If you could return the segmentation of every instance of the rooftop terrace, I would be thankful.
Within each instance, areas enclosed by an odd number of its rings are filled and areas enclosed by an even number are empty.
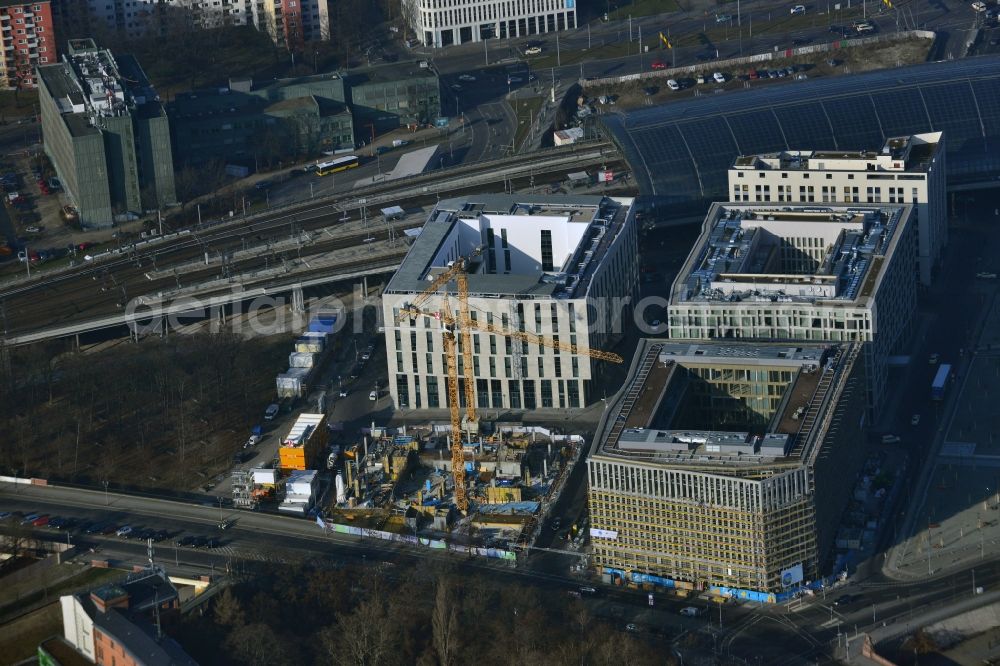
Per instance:
[[[646,463],[751,469],[768,466],[797,464],[816,447],[808,447],[812,424],[824,406],[824,400],[833,381],[837,381],[843,362],[843,346],[799,343],[795,346],[774,343],[744,344],[670,342],[662,340],[642,340],[625,386],[605,414],[601,433],[595,440],[591,454]],[[791,372],[791,379],[785,384],[779,405],[764,428],[744,430],[708,430],[675,427],[679,407],[689,389],[688,372],[698,368],[735,373],[740,371]]]
[[[829,301],[852,302],[863,296],[861,286],[876,266],[883,264],[873,260],[891,253],[898,226],[910,213],[907,205],[883,205],[779,206],[772,204],[747,204],[715,203],[709,211],[704,230],[674,286],[672,302],[808,302]]]
[[[941,141],[941,131],[910,136],[892,137],[886,140],[881,150],[834,150],[800,151],[790,150],[738,156],[731,167],[737,170],[823,171],[888,171],[927,172]]]

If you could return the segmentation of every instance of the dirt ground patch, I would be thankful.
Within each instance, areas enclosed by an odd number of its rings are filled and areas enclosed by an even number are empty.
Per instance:
[[[707,83],[697,84],[693,74],[676,79],[685,87],[679,91],[671,91],[666,87],[667,76],[611,86],[595,86],[586,88],[587,97],[597,99],[601,96],[614,96],[618,110],[649,106],[727,90],[736,90],[746,87],[795,85],[801,82],[792,77],[773,79],[740,80],[741,75],[744,79],[752,68],[758,71],[792,67],[808,79],[841,75],[899,67],[925,61],[932,44],[930,39],[913,38],[896,42],[873,44],[777,59],[754,65],[743,65],[733,68],[724,68],[715,63],[708,63],[699,70],[709,78],[717,70],[727,75],[726,84]]]

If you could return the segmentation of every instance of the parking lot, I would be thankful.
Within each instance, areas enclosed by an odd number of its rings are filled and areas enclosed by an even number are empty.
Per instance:
[[[154,543],[166,542],[172,546],[202,549],[216,549],[223,546],[223,541],[219,536],[200,534],[185,534],[175,531],[144,525],[138,522],[126,524],[120,521],[92,520],[48,514],[16,511],[10,512],[0,512],[0,522],[10,527],[16,526],[39,529],[70,535],[80,535],[142,541],[152,539]],[[226,529],[229,525],[223,521],[214,529],[220,531]]]

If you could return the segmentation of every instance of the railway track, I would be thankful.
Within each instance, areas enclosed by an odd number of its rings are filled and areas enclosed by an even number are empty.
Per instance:
[[[362,207],[375,212],[380,205],[400,205],[409,210],[430,206],[444,194],[450,196],[494,190],[480,182],[504,183],[512,191],[552,178],[557,173],[561,181],[568,166],[575,168],[597,160],[610,167],[622,167],[621,158],[610,152],[610,144],[597,144],[574,152],[558,151],[542,153],[538,159],[507,158],[479,167],[424,174],[398,183],[381,184],[327,200],[319,200],[258,216],[199,227],[169,243],[146,244],[61,273],[43,275],[35,280],[0,290],[0,319],[6,338],[111,316],[121,311],[129,300],[141,296],[149,296],[227,277],[238,283],[241,277],[271,267],[276,262],[296,262],[333,250],[362,246],[369,237],[375,242],[387,240],[390,229],[397,234],[403,229],[423,224],[424,217],[386,224],[376,215],[367,230],[348,231],[344,235],[316,241],[305,247],[271,250],[267,248],[297,235],[324,229],[332,233],[346,216],[353,221],[360,220]],[[201,271],[192,267],[195,262],[203,261],[207,253],[210,263]],[[239,260],[222,262],[218,257],[239,253]],[[323,268],[296,272],[296,277],[328,270]],[[189,267],[176,275],[166,275],[173,267]],[[252,255],[255,247],[262,252]]]

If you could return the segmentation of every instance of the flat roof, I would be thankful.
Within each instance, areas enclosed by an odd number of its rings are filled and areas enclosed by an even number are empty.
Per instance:
[[[943,132],[934,132],[889,138],[880,150],[786,150],[739,156],[734,159],[732,168],[739,171],[745,170],[754,171],[769,170],[792,171],[819,171],[834,172],[838,171],[883,172],[927,172],[939,147]]]
[[[349,86],[353,87],[419,78],[438,78],[436,72],[429,67],[420,67],[417,61],[408,61],[352,69],[343,75]]]
[[[325,414],[307,413],[300,414],[287,435],[282,442],[282,447],[298,447],[304,445],[307,440],[315,433],[316,429],[325,417]]]
[[[420,293],[428,286],[428,279],[445,268],[444,264],[434,262],[448,249],[444,244],[453,239],[457,225],[477,220],[482,216],[507,216],[526,219],[536,215],[539,219],[564,218],[559,221],[566,225],[587,225],[578,230],[581,241],[571,249],[570,258],[555,271],[530,270],[507,273],[488,272],[486,259],[472,267],[468,276],[469,295],[501,297],[572,297],[589,289],[589,280],[610,245],[623,228],[631,206],[631,198],[625,201],[597,196],[514,194],[482,194],[443,200],[436,205],[397,271],[386,288],[386,293]],[[467,254],[471,254],[480,239],[467,239]]]
[[[432,161],[436,155],[439,149],[439,145],[433,145],[404,153],[401,157],[391,172],[386,178],[386,180],[394,180],[421,174],[430,167],[434,167]]]
[[[814,418],[808,423],[819,423],[822,412],[836,406],[826,404],[825,398],[834,383],[846,381],[845,372],[848,344],[826,343],[729,343],[719,341],[673,342],[668,340],[641,339],[625,382],[606,410],[589,455],[603,459],[670,466],[723,467],[753,467],[798,464],[817,450],[816,441],[822,441],[807,424],[806,414],[812,410]],[[685,370],[697,367],[728,368],[781,368],[794,372],[766,428],[758,431],[678,429],[673,427],[674,410],[687,392]],[[833,381],[826,383],[819,381],[829,374]]]
[[[810,302],[857,303],[871,295],[872,282],[887,265],[884,259],[892,257],[902,227],[909,223],[910,204],[830,204],[786,205],[770,203],[714,203],[708,213],[701,233],[673,285],[670,303]],[[816,263],[812,270],[787,270],[780,265],[785,245],[791,245],[804,257],[807,253],[795,245],[804,237],[809,238],[817,255],[808,255],[809,260]]]

